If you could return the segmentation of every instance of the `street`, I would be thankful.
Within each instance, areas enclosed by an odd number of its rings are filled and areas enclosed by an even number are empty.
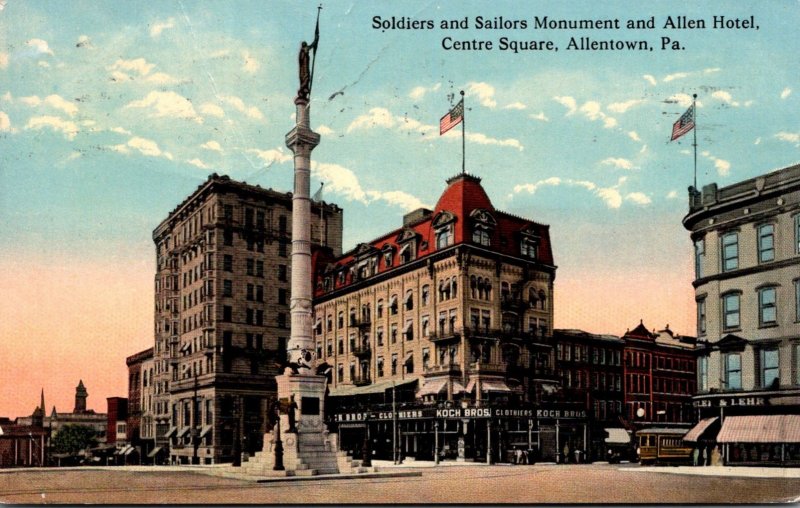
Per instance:
[[[150,504],[163,503],[202,504],[206,503],[225,504],[247,503],[262,504],[287,503],[297,504],[350,503],[460,503],[612,503],[616,504],[699,503],[706,504],[786,502],[800,497],[800,478],[752,478],[686,475],[663,472],[635,471],[639,466],[595,464],[591,465],[471,466],[420,468],[422,477],[287,481],[260,483],[218,477],[192,471],[132,471],[121,468],[108,470],[70,469],[52,469],[37,471],[3,471],[0,475],[0,503],[56,503]]]

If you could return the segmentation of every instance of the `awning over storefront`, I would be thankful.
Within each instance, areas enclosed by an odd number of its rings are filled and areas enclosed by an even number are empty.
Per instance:
[[[454,381],[452,391],[453,389],[453,394],[461,393],[465,392],[465,387],[460,382],[456,381]]]
[[[698,442],[701,438],[718,419],[718,417],[714,417],[710,418],[706,418],[702,420],[684,436],[683,440],[689,442]]]
[[[730,416],[725,418],[717,438],[718,443],[800,443],[800,415],[752,415],[750,416]]]
[[[190,430],[190,427],[184,427],[178,432],[176,437],[181,438],[188,434]]]
[[[605,430],[608,435],[605,439],[605,443],[610,444],[627,444],[631,442],[630,435],[625,429],[621,428],[606,428]]]
[[[511,389],[506,385],[504,381],[500,380],[481,380],[481,391],[484,392],[494,391],[495,392],[511,392]],[[466,393],[471,393],[475,388],[476,382],[473,378],[468,384],[466,388]]]
[[[420,397],[428,395],[434,395],[440,393],[442,389],[446,387],[447,383],[447,379],[441,379],[437,380],[428,380],[417,393],[417,397]]]
[[[159,447],[154,448],[148,455],[148,458],[153,458],[164,448],[159,446]]]
[[[209,434],[212,429],[212,425],[208,425],[203,427],[199,435],[199,438],[203,438],[207,435]]]
[[[135,449],[134,447],[129,445],[124,451],[124,452],[121,454],[126,456],[131,454],[131,453],[135,451]]]
[[[177,429],[177,427],[173,426],[171,427],[170,427],[168,431],[164,436],[164,438],[169,438],[176,433]]]
[[[336,397],[370,394],[375,394],[382,393],[392,388],[392,380],[382,381],[368,385],[362,386],[342,386],[330,390],[329,396]],[[418,381],[418,378],[406,378],[408,379],[394,381],[394,386],[398,387],[410,384]]]

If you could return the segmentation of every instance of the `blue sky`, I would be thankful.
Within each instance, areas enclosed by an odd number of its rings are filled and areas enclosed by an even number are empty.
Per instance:
[[[325,181],[325,199],[344,207],[346,248],[399,226],[402,214],[422,205],[432,206],[444,188],[444,180],[461,170],[460,127],[440,138],[436,124],[460,89],[466,91],[467,170],[479,176],[497,208],[550,224],[558,272],[556,284],[556,326],[620,334],[643,318],[651,328],[673,323],[673,329],[690,334],[694,332],[690,242],[680,222],[686,211],[686,189],[692,182],[691,134],[668,144],[671,126],[688,107],[691,94],[698,94],[698,183],[728,184],[797,162],[800,143],[796,27],[800,25],[798,1],[744,2],[578,2],[358,2],[324,1],[311,115],[322,142],[313,154],[312,191]],[[151,344],[153,227],[213,171],[282,191],[291,189],[291,159],[282,139],[293,123],[299,41],[312,39],[316,5],[302,2],[69,2],[0,0],[0,268],[7,282],[29,269],[123,273],[130,277],[131,316],[106,320],[113,339],[133,349]],[[560,19],[656,19],[655,31],[575,31],[530,29],[534,15]],[[446,35],[461,40],[554,40],[559,52],[445,51],[440,42]],[[38,297],[10,299],[1,310],[3,342],[24,332],[15,322],[18,308],[34,308],[51,294],[71,291],[44,278],[37,279]],[[710,20],[713,15],[755,19],[759,30],[662,30],[667,15]],[[570,36],[604,39],[646,39],[656,48],[651,52],[566,52]],[[373,16],[435,20],[435,30],[374,30]],[[527,20],[528,30],[477,30],[474,16]],[[472,29],[445,31],[437,28],[440,20],[469,17]],[[661,35],[678,40],[685,50],[660,51]],[[43,314],[43,333],[64,324]]]

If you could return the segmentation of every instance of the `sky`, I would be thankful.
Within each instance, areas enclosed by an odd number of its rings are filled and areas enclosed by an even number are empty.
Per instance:
[[[445,187],[445,180],[461,171],[461,126],[440,137],[437,123],[465,91],[465,169],[480,177],[495,207],[549,225],[557,270],[555,285],[555,326],[619,335],[639,324],[694,335],[691,242],[681,224],[693,178],[693,132],[669,143],[672,126],[697,95],[697,181],[700,186],[713,182],[725,185],[796,163],[800,146],[798,61],[800,5],[796,0],[761,2],[542,2],[324,1],[311,104],[311,123],[323,139],[312,155],[312,193],[324,182],[324,199],[343,207],[345,249],[401,226],[402,215],[421,206],[432,207]],[[284,1],[74,2],[0,0],[0,288],[0,416],[30,415],[44,388],[47,410],[71,411],[79,379],[89,389],[88,407],[105,413],[107,396],[127,396],[125,357],[153,345],[154,227],[213,172],[286,192],[292,188],[292,160],[283,138],[293,125],[299,43],[313,38],[316,9],[313,3]],[[567,49],[570,39],[648,41],[646,51],[580,51]],[[620,29],[536,29],[537,20],[619,20]],[[502,37],[517,41],[552,41],[559,51],[512,51],[499,49]],[[714,29],[714,16],[754,21],[755,28]],[[665,29],[667,17],[706,21],[706,29]],[[528,28],[485,29],[476,17],[496,23],[526,22]],[[492,50],[444,49],[471,41],[492,41]],[[431,28],[401,28],[424,19],[434,22]],[[662,36],[677,42],[677,49],[661,49]],[[646,28],[626,29],[628,20],[640,20]],[[441,20],[463,26],[467,28],[440,28]]]

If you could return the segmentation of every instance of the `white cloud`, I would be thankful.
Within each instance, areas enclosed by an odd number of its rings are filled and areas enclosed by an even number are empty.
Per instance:
[[[664,82],[668,82],[672,81],[676,79],[682,79],[688,77],[689,74],[685,72],[680,72],[671,74],[665,76],[662,81]]]
[[[718,174],[721,176],[726,176],[729,174],[731,165],[730,162],[719,158],[713,155],[708,151],[702,151],[701,154],[704,157],[713,162]]]
[[[608,110],[616,113],[625,113],[629,109],[644,103],[646,101],[642,99],[632,99],[624,102],[611,103],[607,107]]]
[[[9,116],[4,112],[0,110],[0,132],[4,131],[6,132],[11,131],[11,125]]]
[[[466,133],[466,140],[477,144],[486,145],[492,145],[516,148],[521,151],[524,149],[519,140],[512,138],[502,139],[498,139],[486,136],[485,134],[479,133]],[[460,135],[455,130],[451,130],[442,137],[456,137]]]
[[[613,187],[607,188],[601,188],[597,189],[596,193],[605,203],[609,208],[613,209],[617,209],[621,207],[622,201],[622,197],[620,193],[617,189]]]
[[[44,99],[44,103],[52,107],[60,110],[66,113],[71,116],[74,116],[78,111],[77,106],[72,102],[68,101],[64,99],[58,95],[53,94],[48,96]]]
[[[759,137],[754,141],[754,145],[759,145],[761,142],[761,137]]]
[[[38,61],[37,64],[39,67],[46,68],[50,68],[50,64],[48,62],[44,61]]]
[[[726,91],[719,90],[712,93],[711,97],[729,105],[733,107],[738,107],[740,102],[735,101],[730,93]]]
[[[438,91],[441,87],[441,83],[437,83],[430,87],[421,86],[417,86],[412,89],[408,96],[414,101],[418,101],[422,99],[426,94],[430,92],[434,92]]]
[[[667,102],[671,102],[676,103],[681,106],[686,107],[691,106],[693,102],[693,98],[691,95],[683,93],[677,93],[679,94],[674,94],[667,99]],[[697,106],[701,108],[701,102],[697,100]]]
[[[212,116],[220,118],[224,116],[224,110],[219,106],[215,104],[209,102],[201,104],[200,109],[201,113]]]
[[[260,110],[254,106],[247,106],[242,99],[236,96],[229,96],[221,95],[217,98],[224,103],[230,105],[240,112],[251,118],[260,120],[264,118]]]
[[[347,128],[347,133],[360,129],[367,129],[375,127],[390,128],[394,127],[396,123],[392,114],[388,109],[377,107],[369,110],[367,114],[356,117]]]
[[[531,184],[531,183],[515,185],[513,189],[514,193],[519,193],[525,191],[530,194],[534,194],[538,189],[544,186],[559,186],[563,181],[558,177],[551,177],[546,179],[537,181],[536,183]]]
[[[37,117],[31,117],[26,124],[25,129],[41,130],[43,128],[47,127],[53,130],[62,132],[67,139],[73,140],[79,131],[78,127],[74,122],[53,116],[39,116]]]
[[[160,85],[172,84],[179,83],[180,80],[165,73],[161,72],[156,72],[146,77],[146,81],[152,83]]]
[[[41,99],[37,96],[33,95],[35,96],[31,96],[21,97],[20,96],[19,101],[29,106],[34,107],[38,106],[42,103]]]
[[[317,126],[315,130],[321,135],[324,136],[331,136],[335,135],[335,131],[329,127],[323,124]]]
[[[93,48],[93,46],[89,37],[90,36],[84,35],[80,35],[76,43],[76,47],[81,48]]]
[[[163,152],[155,141],[135,136],[128,140],[125,144],[114,145],[109,148],[113,150],[125,154],[131,154],[131,148],[145,156],[158,157],[162,156],[170,160],[173,158],[171,154],[167,152]]]
[[[470,96],[477,96],[478,99],[481,105],[490,108],[495,108],[497,104],[495,98],[494,100],[495,88],[491,85],[484,82],[469,82],[466,87],[466,94]]]
[[[644,144],[640,150],[639,153],[645,153],[647,151],[648,145]]]
[[[709,74],[719,72],[721,71],[721,68],[717,67],[713,68],[707,68],[703,70],[704,75],[705,74]]]
[[[340,194],[350,201],[357,201],[366,204],[368,203],[366,193],[361,186],[355,174],[349,169],[337,164],[319,163],[312,161],[311,168],[313,175],[325,182],[325,190]]]
[[[202,148],[213,151],[222,152],[222,150],[221,146],[217,141],[213,140],[210,140],[199,146]]]
[[[274,149],[263,150],[257,149],[249,149],[245,152],[254,154],[265,162],[265,166],[268,167],[276,163],[284,163],[292,160],[292,155],[283,151],[283,148]]]
[[[155,66],[155,64],[149,63],[143,58],[138,58],[130,60],[118,59],[115,63],[108,67],[107,70],[114,71],[124,71],[129,72],[133,71],[137,73],[141,76],[147,75]]]
[[[4,69],[8,67],[9,60],[8,55],[7,53],[0,51],[0,69]]]
[[[152,25],[150,29],[150,37],[156,37],[160,36],[162,32],[166,29],[174,28],[174,18],[170,17],[167,21],[161,22],[157,22]]]
[[[787,87],[783,89],[780,95],[781,100],[782,99],[786,99],[792,93],[792,89],[788,87]],[[0,62],[1,64],[1,59],[0,58]],[[0,66],[1,67],[3,65],[0,65]]]
[[[260,64],[247,50],[242,51],[242,55],[243,61],[242,70],[248,73],[253,74],[260,68]]]
[[[678,193],[676,190],[672,190],[668,192],[666,196],[667,199],[678,199]]]
[[[567,96],[556,96],[552,98],[554,100],[567,108],[567,112],[566,115],[572,115],[577,109],[577,105],[576,101],[573,97]]]
[[[210,169],[210,166],[209,166],[201,160],[197,158],[185,161],[188,163],[202,169]]]
[[[641,142],[641,139],[636,131],[628,131],[627,134],[629,138],[636,142]]]
[[[34,38],[27,41],[26,44],[29,47],[33,48],[37,53],[53,55],[53,51],[50,49],[47,41],[38,38]]]
[[[632,162],[627,159],[610,157],[605,159],[600,162],[603,165],[610,165],[620,169],[633,170],[635,167]]]
[[[132,132],[128,130],[121,127],[113,127],[109,129],[112,133],[113,132],[126,135],[132,135]]]
[[[531,114],[528,116],[532,119],[533,119],[545,122],[549,122],[549,118],[547,117],[543,111],[542,111],[537,114]]]
[[[166,117],[186,119],[190,119],[198,123],[202,123],[203,119],[197,115],[191,102],[183,96],[171,91],[151,91],[146,97],[140,100],[133,101],[126,105],[124,109],[133,108],[145,108],[151,111],[150,117]]]
[[[522,110],[528,109],[526,105],[520,102],[513,102],[503,107],[503,109]]]
[[[776,138],[782,141],[793,143],[800,147],[800,133],[793,133],[782,131],[775,134]]]
[[[652,202],[651,198],[645,194],[641,192],[631,192],[626,195],[625,199],[639,205],[646,205]]]
[[[645,74],[647,75],[643,75],[643,78],[650,84],[654,86],[657,84],[657,81],[655,77],[649,74]]]
[[[614,118],[609,116],[602,112],[600,103],[596,101],[587,101],[580,107],[580,111],[589,119],[593,121],[600,119],[602,120],[605,128],[614,128],[617,124],[617,120]]]
[[[367,204],[379,200],[400,208],[407,212],[422,207],[431,207],[414,196],[403,191],[395,190],[391,191],[365,190],[352,170],[337,164],[319,163],[312,161],[311,168],[313,176],[325,182],[325,189],[343,196],[350,201],[355,201]]]

